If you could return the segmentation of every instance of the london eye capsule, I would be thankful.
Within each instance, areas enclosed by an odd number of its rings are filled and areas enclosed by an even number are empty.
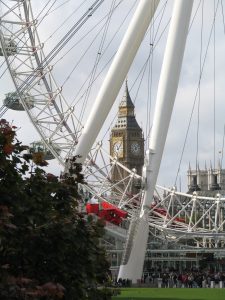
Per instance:
[[[17,46],[15,42],[8,37],[3,37],[4,43],[4,44],[0,46],[0,56],[4,56],[4,52],[7,56],[12,56],[16,54],[17,52]],[[3,50],[3,46],[4,48],[5,51],[4,51]]]
[[[4,104],[7,108],[18,111],[23,111],[25,110],[22,104],[19,95],[18,96],[17,92],[11,92],[4,95],[6,96],[4,100],[3,101]],[[34,106],[34,100],[33,96],[32,96],[27,93],[26,93],[22,95],[22,97],[25,102],[28,109],[32,109]]]
[[[55,158],[53,154],[51,152],[42,141],[36,141],[30,144],[30,153],[42,153],[45,160],[51,160]],[[50,144],[54,147],[53,148],[57,154],[60,154],[60,148],[55,144]]]

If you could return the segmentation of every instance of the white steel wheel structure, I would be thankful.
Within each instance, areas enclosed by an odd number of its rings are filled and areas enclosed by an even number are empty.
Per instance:
[[[224,247],[225,227],[225,198],[219,193],[214,197],[199,196],[198,191],[191,194],[179,192],[174,188],[170,189],[158,186],[153,197],[154,190],[173,106],[173,104],[163,112],[164,121],[162,122],[162,112],[158,109],[155,120],[162,124],[154,125],[150,138],[150,144],[147,148],[145,165],[142,177],[136,174],[136,170],[129,170],[118,161],[117,157],[111,157],[104,148],[102,142],[95,142],[99,131],[119,91],[141,42],[158,6],[158,1],[145,0],[141,1],[110,68],[88,119],[84,126],[80,116],[83,112],[77,108],[80,100],[71,104],[64,95],[62,84],[58,85],[53,77],[55,65],[57,61],[56,57],[84,24],[90,20],[104,3],[103,0],[92,1],[81,17],[74,22],[56,45],[45,52],[45,45],[39,37],[39,24],[50,12],[53,6],[46,2],[47,11],[41,10],[35,17],[32,9],[35,1],[25,0],[9,1],[5,0],[1,2],[0,19],[0,55],[4,60],[7,70],[10,74],[15,87],[15,92],[10,91],[20,102],[40,136],[42,143],[66,169],[70,163],[70,158],[76,155],[83,154],[82,162],[86,183],[83,187],[84,194],[89,193],[100,201],[107,201],[128,212],[131,222],[123,262],[124,267],[128,263],[133,251],[138,254],[134,244],[142,243],[144,254],[149,227],[156,228],[159,236],[169,241],[185,241],[190,240],[192,246],[203,247]],[[174,39],[180,46],[174,57],[169,53],[167,59],[167,70],[162,71],[161,79],[162,85],[157,96],[165,99],[165,95],[159,95],[161,90],[171,93],[169,97],[174,101],[183,57],[183,52],[191,14],[192,1],[177,1],[175,15],[179,12],[186,22],[178,29],[183,32],[174,32],[179,21],[175,18],[172,29],[175,34],[168,43],[173,45],[168,46],[168,53],[174,48]],[[119,173],[121,169],[126,170],[128,176],[115,184],[110,180],[113,168],[117,168]],[[135,266],[120,273],[123,278],[140,279],[140,273],[131,277]],[[132,185],[141,181],[142,185],[138,193],[134,195],[130,193]],[[112,1],[110,12],[106,15],[111,15],[113,10],[124,1]],[[173,84],[169,81],[168,74],[168,65],[175,78]],[[96,79],[94,72],[88,84],[91,85]],[[142,268],[143,254],[137,262]],[[103,106],[106,98],[109,103]],[[159,130],[163,130],[163,134],[159,135]],[[101,56],[101,48],[97,54]],[[151,7],[148,12],[145,7]],[[174,90],[169,90],[172,84]],[[134,36],[138,36],[134,43]],[[102,109],[101,114],[96,114]]]

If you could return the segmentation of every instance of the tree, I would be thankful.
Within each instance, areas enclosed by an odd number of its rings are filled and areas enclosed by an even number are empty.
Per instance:
[[[78,189],[78,183],[83,183],[83,176],[81,172],[81,165],[76,163],[75,157],[72,162],[73,168],[60,182],[57,177],[51,174],[47,174],[40,166],[47,165],[41,153],[27,154],[23,151],[27,149],[16,138],[16,128],[4,120],[0,120],[0,296],[0,300],[11,299],[67,299],[71,300],[76,299],[111,299],[110,292],[106,289],[97,288],[107,282],[109,274],[105,250],[99,246],[99,240],[103,234],[104,230],[102,221],[94,221],[91,217],[87,217],[78,211],[79,194]]]

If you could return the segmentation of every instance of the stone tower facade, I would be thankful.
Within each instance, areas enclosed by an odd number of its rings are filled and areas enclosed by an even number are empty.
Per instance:
[[[144,141],[143,132],[136,120],[135,114],[134,110],[135,108],[130,96],[128,89],[127,80],[125,86],[125,91],[121,101],[119,105],[118,117],[115,126],[112,128],[110,136],[110,155],[115,158],[125,166],[131,170],[135,169],[138,174],[141,175],[144,162]],[[121,173],[120,175],[117,169],[113,169],[111,176],[112,182],[117,182],[121,180]],[[127,175],[127,172],[124,169],[122,176],[124,179]]]
[[[208,170],[206,166],[204,170],[200,170],[200,168],[196,168],[198,169],[193,171],[189,165],[188,176],[188,189],[190,192],[197,191],[214,191],[225,190],[225,170],[221,168],[220,164],[219,163],[218,168],[214,169],[213,170],[212,165]]]

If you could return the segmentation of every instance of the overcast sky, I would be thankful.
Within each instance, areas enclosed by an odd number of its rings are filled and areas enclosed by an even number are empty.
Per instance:
[[[181,76],[174,109],[158,180],[159,185],[173,186],[175,180],[192,110],[195,102],[190,129],[188,135],[177,183],[179,190],[180,180],[186,191],[186,173],[190,162],[194,169],[197,156],[200,168],[215,162],[221,159],[223,150],[224,110],[220,106],[224,103],[225,85],[225,39],[223,17],[223,7],[225,1],[218,1],[206,0],[204,1],[194,1],[191,29],[188,36]],[[150,116],[151,122],[154,111],[154,106],[168,27],[173,1],[161,1],[156,14],[154,26],[148,32],[140,48],[133,64],[128,74],[128,83],[131,97],[135,103],[137,120],[146,134],[146,122],[147,118],[146,111],[147,103],[150,94],[152,108]],[[87,78],[93,67],[103,32],[100,28],[104,25],[104,20],[94,29],[95,24],[101,20],[108,13],[113,1],[107,0],[81,29],[74,38],[58,55],[53,64],[58,60],[54,67],[54,75],[60,87],[71,72],[70,78],[63,87],[63,92],[69,103],[73,101],[83,83]],[[58,0],[38,28],[41,41],[44,43],[44,50],[46,55],[67,31],[82,15],[94,1],[89,0],[83,1],[79,0],[75,1]],[[110,58],[114,55],[123,36],[138,1],[130,0],[124,0],[114,14],[109,25],[103,47],[104,53],[96,71],[99,75],[92,88],[83,122],[89,113],[97,93],[110,64]],[[38,135],[24,112],[8,111],[4,117],[22,129],[18,131],[19,138],[26,144],[39,139]],[[105,147],[108,148],[109,127],[115,116],[125,86],[123,86],[98,138],[105,136]],[[15,89],[7,71],[0,81],[0,97],[4,100],[4,94]],[[54,1],[38,0],[32,2],[35,17],[48,1],[50,6]],[[59,166],[55,161],[50,164],[49,170],[59,174]],[[145,72],[141,72],[154,45],[154,50]],[[200,75],[200,66],[204,67],[200,87],[200,96],[197,92]],[[215,29],[212,27],[215,8],[219,2],[216,18]],[[81,5],[81,6],[65,24],[63,24],[67,17]],[[149,84],[149,70],[153,70],[151,84]],[[79,42],[80,38],[84,36],[85,32],[89,34]],[[81,60],[76,69],[72,72],[74,66]],[[73,46],[72,50],[67,54],[65,53]],[[0,57],[0,65],[4,59]],[[1,67],[0,74],[5,69]],[[197,136],[198,138],[198,153],[197,150]],[[99,72],[107,65],[101,73]],[[121,1],[117,0],[116,5]],[[56,33],[52,34],[57,29]]]

